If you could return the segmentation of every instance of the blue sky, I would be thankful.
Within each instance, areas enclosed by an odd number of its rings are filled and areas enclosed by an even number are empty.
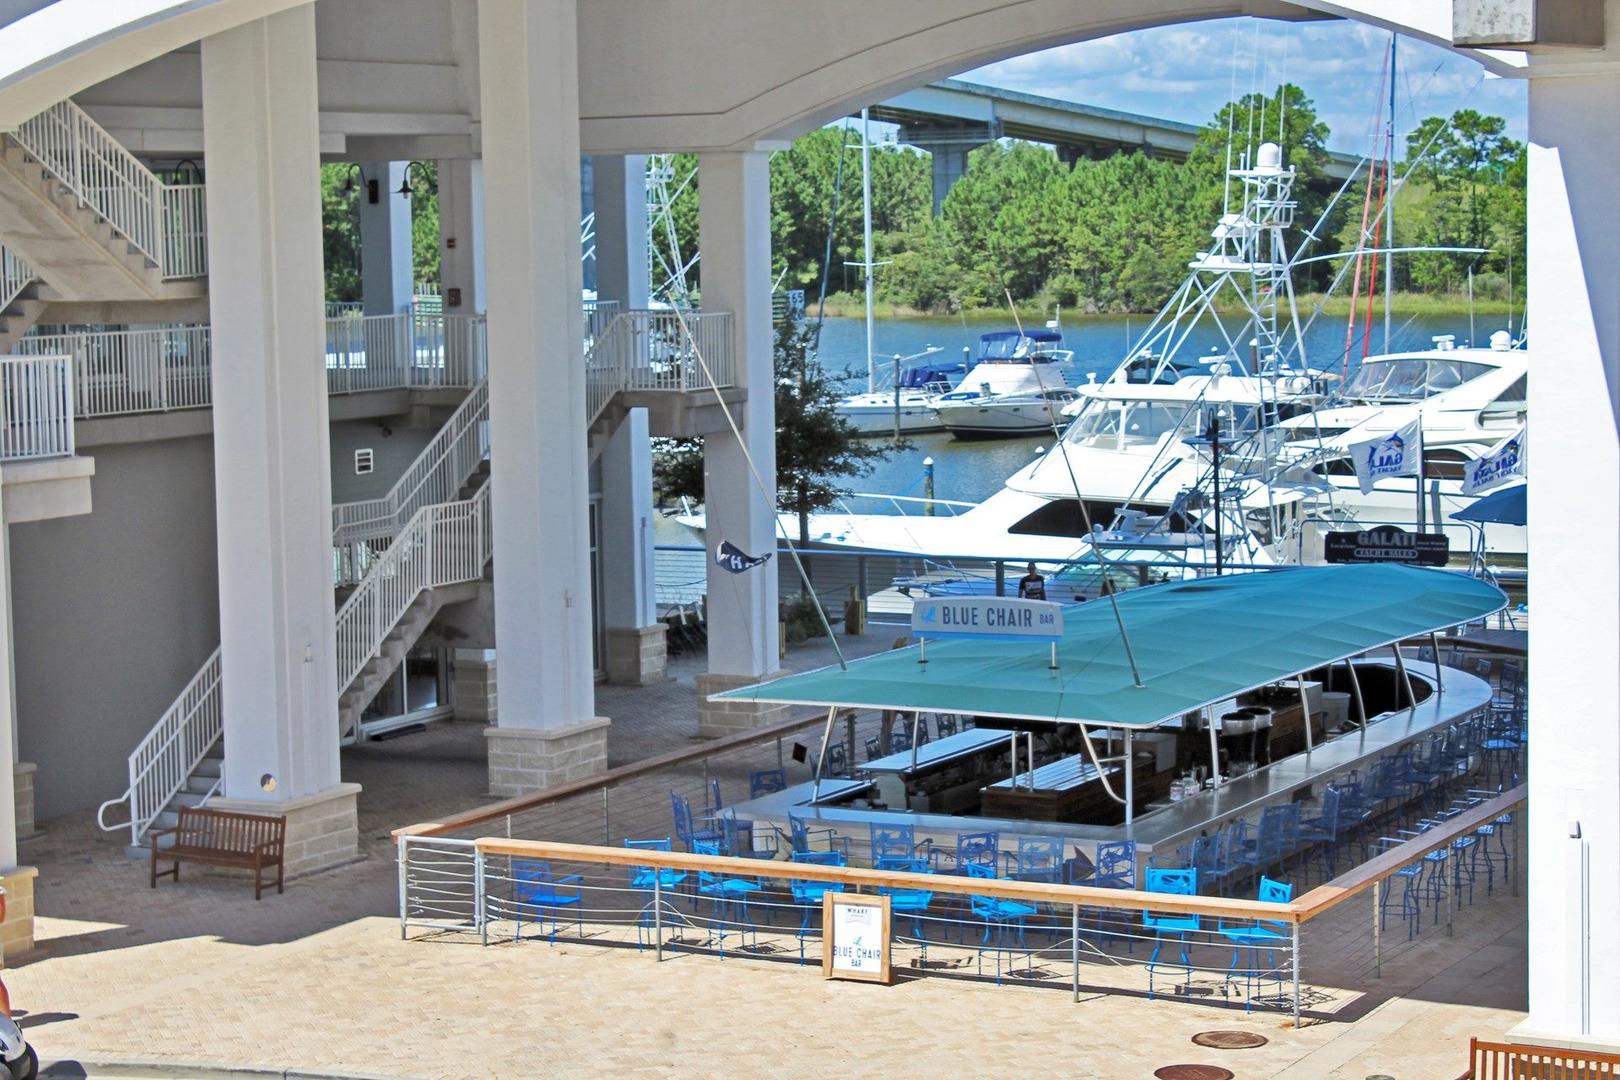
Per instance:
[[[1365,151],[1376,108],[1388,33],[1364,24],[1334,20],[1295,23],[1244,18],[1161,27],[1045,50],[965,73],[959,78],[1019,91],[1197,124],[1207,123],[1232,94],[1235,46],[1237,94],[1248,92],[1252,75],[1256,87],[1272,88],[1285,79],[1301,86],[1331,130],[1329,147],[1359,153]],[[1508,134],[1522,141],[1525,136],[1525,89],[1523,81],[1486,78],[1475,62],[1410,38],[1400,39],[1396,129],[1403,133],[1426,115],[1448,115],[1465,106],[1506,118]]]

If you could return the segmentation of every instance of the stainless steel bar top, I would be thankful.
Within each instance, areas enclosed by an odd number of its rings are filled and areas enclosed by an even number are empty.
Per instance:
[[[988,728],[971,728],[922,745],[916,749],[916,768],[912,768],[912,753],[910,749],[874,759],[858,767],[861,772],[906,774],[914,771],[921,772],[973,754],[992,746],[1005,746],[1012,731]]]

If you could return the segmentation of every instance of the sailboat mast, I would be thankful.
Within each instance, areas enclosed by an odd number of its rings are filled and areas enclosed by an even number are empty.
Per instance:
[[[1396,84],[1396,58],[1398,35],[1391,35],[1390,50],[1389,109],[1386,142],[1386,182],[1388,190],[1385,208],[1385,227],[1386,243],[1389,253],[1385,260],[1383,309],[1384,323],[1384,353],[1389,353],[1391,346],[1394,236],[1394,207],[1396,192],[1396,185],[1393,173],[1393,161],[1395,126]]]
[[[875,390],[874,329],[874,300],[871,179],[869,125],[869,108],[863,107],[861,112],[862,130],[862,166],[863,208],[865,311],[866,323],[866,350],[868,374],[868,392]]]

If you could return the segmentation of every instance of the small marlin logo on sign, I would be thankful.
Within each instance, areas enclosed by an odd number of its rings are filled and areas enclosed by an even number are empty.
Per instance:
[[[1393,434],[1368,449],[1368,472],[1375,475],[1387,473],[1400,468],[1404,460],[1404,440],[1397,434]]]

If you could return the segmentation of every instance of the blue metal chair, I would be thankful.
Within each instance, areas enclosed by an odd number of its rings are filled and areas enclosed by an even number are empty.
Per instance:
[[[877,735],[873,735],[868,737],[864,740],[864,744],[868,761],[876,760],[881,757],[885,756],[881,743],[881,738]]]
[[[969,863],[990,867],[993,877],[1000,865],[999,833],[994,831],[957,833],[953,861],[957,873],[965,873],[962,867]],[[937,849],[935,855],[944,855],[944,849]]]
[[[688,878],[685,871],[667,867],[633,866],[628,869],[629,885],[632,890],[646,894],[646,899],[637,921],[638,951],[644,949],[644,938],[647,930],[654,925],[653,907],[657,902],[659,893],[677,889]],[[669,838],[643,840],[625,839],[624,846],[628,849],[670,852],[673,844]]]
[[[1323,792],[1320,814],[1309,818],[1303,818],[1299,824],[1299,839],[1307,846],[1314,847],[1321,859],[1325,880],[1336,876],[1336,851],[1341,833],[1341,810],[1343,797],[1339,788],[1329,785]]]
[[[783,791],[787,787],[784,769],[769,769],[750,772],[749,781],[750,799],[756,799],[766,795]]]
[[[720,829],[707,825],[702,828],[695,827],[690,803],[686,797],[677,792],[671,791],[671,798],[674,833],[688,852],[695,851],[697,843],[711,843],[717,845],[724,843],[723,833]]]
[[[920,844],[915,838],[915,828],[911,824],[899,825],[869,822],[869,843],[870,865],[876,867],[884,860],[894,858],[909,860],[917,858],[919,850],[926,859],[931,846],[931,840],[925,838]]]
[[[555,875],[549,862],[516,859],[511,863],[517,929],[513,940],[520,940],[524,917],[542,923],[549,914],[551,925],[547,941],[555,943],[559,912],[573,912],[577,933],[583,936],[582,911],[582,875]]]
[[[829,892],[843,892],[844,884],[809,880],[789,879],[792,903],[801,908],[801,923],[798,933],[799,961],[802,966],[805,962],[805,938],[811,934],[810,924],[813,911],[818,914],[823,908],[825,894]],[[794,853],[791,860],[795,863],[829,866],[845,866],[844,855],[836,851],[807,851]]]
[[[748,940],[758,933],[749,921],[748,898],[762,890],[762,884],[756,879],[729,877],[709,871],[698,871],[698,893],[711,899],[713,903],[714,934],[721,959],[725,953],[725,940],[729,932],[727,927],[733,923],[738,926],[744,949],[753,943]],[[719,844],[700,841],[695,846],[695,853],[709,855],[721,855]]]
[[[1015,860],[1015,877],[1021,880],[1061,883],[1063,876],[1063,842],[1060,838],[1039,836],[1019,836]]]
[[[1146,966],[1149,977],[1148,998],[1154,998],[1154,977],[1162,967],[1183,972],[1189,994],[1192,973],[1188,935],[1201,930],[1201,918],[1195,915],[1157,914],[1147,908],[1142,911],[1142,927],[1155,933],[1155,946]],[[1188,896],[1197,895],[1197,871],[1192,869],[1147,868],[1145,872],[1145,892]],[[1179,949],[1179,964],[1173,966],[1161,964],[1160,957],[1167,937],[1177,942]]]
[[[958,733],[958,720],[955,713],[935,713],[936,732],[941,739]]]
[[[978,948],[978,972],[981,976],[983,954],[988,951],[995,955],[997,986],[1001,981],[1001,957],[1007,954],[1009,966],[1013,955],[1020,952],[1029,953],[1024,946],[1024,922],[1037,911],[1034,905],[1020,901],[976,894],[969,894],[971,914],[982,923],[984,929]],[[997,877],[993,868],[976,863],[966,863],[962,867],[968,877],[993,880]],[[1016,947],[1012,944],[1016,935]]]
[[[1237,862],[1255,878],[1280,863],[1286,853],[1286,832],[1289,807],[1273,805],[1263,809],[1254,840],[1237,853]]]
[[[1137,854],[1135,841],[1112,841],[1097,844],[1093,876],[1084,884],[1105,888],[1128,889],[1135,887]]]
[[[811,845],[821,844],[820,850],[837,850],[848,860],[849,838],[837,834],[835,830],[829,827],[810,828],[804,819],[790,814],[789,818],[791,850],[795,853],[819,850]]]
[[[702,814],[705,820],[712,820],[718,818],[721,811],[725,806],[718,778],[711,778],[706,782],[708,800]]]
[[[1240,978],[1245,982],[1245,1012],[1251,1011],[1256,990],[1268,972],[1275,974],[1278,985],[1278,994],[1282,993],[1282,975],[1275,962],[1275,949],[1279,942],[1289,940],[1292,928],[1286,921],[1261,919],[1217,922],[1217,932],[1235,945],[1223,988]],[[1256,898],[1262,902],[1283,904],[1291,901],[1294,886],[1262,877]],[[1240,966],[1240,959],[1245,948],[1248,952],[1248,964]],[[1261,961],[1262,952],[1264,956],[1263,967]]]
[[[1400,917],[1406,922],[1409,942],[1421,928],[1422,897],[1424,881],[1425,863],[1420,859],[1399,868],[1385,881],[1379,906],[1379,917],[1380,929],[1386,928],[1389,908],[1393,900],[1398,905]],[[1375,842],[1375,846],[1388,849],[1398,846],[1402,841],[1394,838],[1382,837]]]
[[[753,822],[737,819],[735,807],[726,807],[720,813],[719,822],[723,836],[722,850],[732,857],[759,859],[775,859],[779,853],[776,832],[760,833],[755,831]]]
[[[912,745],[909,727],[898,725],[890,732],[889,753],[900,753],[909,751]]]
[[[922,925],[922,919],[932,905],[934,892],[926,889],[905,887],[880,887],[879,893],[890,897],[891,912],[911,916],[912,936],[919,941],[923,960],[926,961],[928,940]],[[928,860],[919,858],[885,857],[876,864],[877,869],[920,874],[932,873]]]

